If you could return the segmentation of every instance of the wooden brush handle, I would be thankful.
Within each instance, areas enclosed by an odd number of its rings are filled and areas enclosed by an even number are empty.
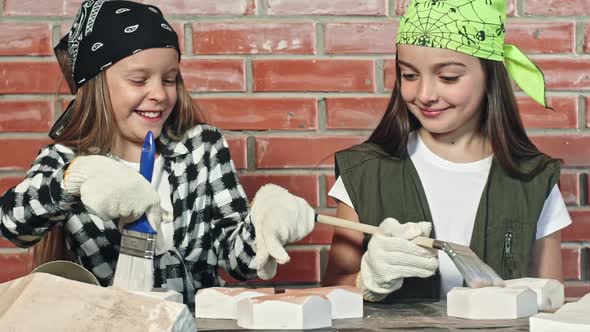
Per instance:
[[[363,224],[359,222],[355,222],[335,217],[324,215],[318,214],[315,221],[325,224],[357,231],[368,234],[374,234],[378,232],[378,227],[366,224]],[[434,248],[434,244],[435,240],[430,238],[419,236],[410,241],[420,246],[428,248]]]

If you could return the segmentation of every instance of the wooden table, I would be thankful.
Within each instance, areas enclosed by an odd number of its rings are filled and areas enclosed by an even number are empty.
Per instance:
[[[314,330],[311,331],[433,331],[480,331],[493,330],[494,332],[529,331],[529,322],[528,318],[512,320],[469,320],[450,317],[446,316],[446,302],[435,302],[415,301],[388,305],[372,304],[364,304],[364,317],[357,319],[347,319],[333,320],[331,328]],[[198,331],[248,331],[237,325],[235,320],[196,319]]]

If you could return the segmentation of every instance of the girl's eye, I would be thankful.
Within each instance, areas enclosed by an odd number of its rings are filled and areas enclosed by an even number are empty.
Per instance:
[[[439,78],[445,82],[449,83],[453,83],[459,80],[459,76],[442,76]]]
[[[176,83],[176,79],[165,79],[164,82],[165,84],[170,85],[175,85]]]
[[[402,78],[406,80],[411,81],[417,79],[417,75],[415,74],[402,74]]]
[[[141,85],[145,84],[145,80],[141,79],[129,79],[130,82],[135,85]]]

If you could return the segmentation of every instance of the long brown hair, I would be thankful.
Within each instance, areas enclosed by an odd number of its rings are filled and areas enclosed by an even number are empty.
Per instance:
[[[507,72],[502,62],[480,59],[486,79],[486,93],[481,105],[482,113],[480,131],[485,138],[490,141],[494,157],[503,169],[511,176],[521,179],[528,179],[538,174],[550,163],[558,161],[543,154],[532,142],[527,135],[519,113],[517,104]],[[407,145],[410,131],[419,129],[421,125],[417,118],[408,110],[400,92],[401,78],[399,65],[396,58],[396,84],[385,112],[379,123],[367,141],[378,145],[390,155],[401,158],[407,156]],[[521,161],[544,156],[532,170],[525,171],[519,167]]]
[[[79,153],[92,153],[105,154],[110,152],[118,133],[118,128],[115,120],[107,84],[106,73],[102,71],[77,90],[71,117],[63,129],[54,139],[58,143],[69,146]],[[191,96],[186,90],[181,74],[179,73],[176,79],[177,101],[170,115],[164,124],[162,131],[173,140],[180,140],[186,131],[197,124],[201,123],[197,107],[192,101]]]

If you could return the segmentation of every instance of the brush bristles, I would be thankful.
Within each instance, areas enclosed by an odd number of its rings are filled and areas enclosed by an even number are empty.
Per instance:
[[[155,251],[156,239],[157,235],[137,232],[127,230],[123,230],[121,239],[120,252],[112,286],[132,291],[152,291],[154,281],[153,268],[153,259]]]
[[[504,282],[491,267],[484,263],[469,247],[455,244],[444,243],[443,248],[463,276],[467,285],[474,288],[492,286],[504,287]]]
[[[114,287],[120,288],[132,291],[152,291],[154,282],[153,267],[153,260],[145,258],[132,256],[120,253],[113,282]]]

